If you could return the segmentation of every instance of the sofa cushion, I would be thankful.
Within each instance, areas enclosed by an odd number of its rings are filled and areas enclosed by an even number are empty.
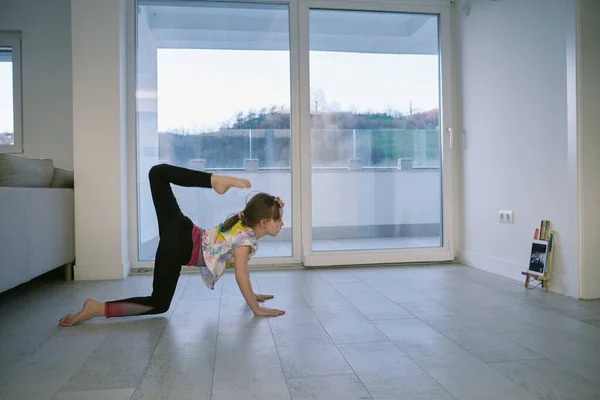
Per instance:
[[[49,187],[58,188],[74,188],[74,175],[73,171],[70,171],[54,167],[54,174],[51,182]]]
[[[51,183],[54,173],[54,167],[52,159],[29,159],[6,154],[0,154],[0,186],[15,187],[49,187]]]

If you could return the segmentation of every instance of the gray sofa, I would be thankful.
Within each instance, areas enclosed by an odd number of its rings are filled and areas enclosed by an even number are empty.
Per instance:
[[[59,267],[65,267],[66,280],[72,278],[72,265],[75,259],[74,232],[74,196],[73,173],[54,167],[52,159],[29,159],[8,155],[0,154],[0,293]]]

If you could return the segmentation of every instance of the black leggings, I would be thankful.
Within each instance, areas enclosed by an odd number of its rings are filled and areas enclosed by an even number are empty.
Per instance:
[[[181,271],[181,267],[190,260],[193,246],[192,239],[193,222],[182,213],[170,186],[171,183],[179,186],[211,188],[211,173],[202,172],[165,164],[153,166],[149,172],[149,178],[152,197],[158,221],[159,235],[159,244],[156,252],[152,295],[147,297],[136,297],[106,302],[105,314],[106,318],[127,316],[164,313],[169,309]]]

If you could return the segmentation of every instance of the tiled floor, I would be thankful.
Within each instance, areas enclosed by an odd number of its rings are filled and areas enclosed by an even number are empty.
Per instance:
[[[538,399],[600,399],[600,301],[583,302],[536,290],[527,290],[518,282],[462,266],[423,266],[344,269],[253,272],[252,277],[255,290],[277,296],[267,305],[285,309],[286,315],[272,319],[252,317],[231,275],[226,273],[213,292],[204,287],[198,275],[183,274],[169,313],[159,316],[89,321],[73,328],[59,328],[56,321],[64,314],[78,309],[86,296],[104,300],[149,293],[151,276],[133,276],[124,281],[98,282],[37,281],[0,295],[0,399],[52,400],[210,399],[214,400],[295,399],[353,400],[358,399],[471,399],[475,400]]]

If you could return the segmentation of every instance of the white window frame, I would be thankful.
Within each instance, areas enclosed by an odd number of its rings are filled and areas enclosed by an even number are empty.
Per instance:
[[[276,257],[250,260],[249,269],[254,270],[264,267],[282,269],[299,266],[350,265],[358,264],[373,265],[384,263],[423,262],[446,262],[455,260],[456,248],[454,157],[452,132],[455,110],[452,100],[454,94],[452,45],[451,16],[452,0],[209,0],[215,2],[287,4],[289,8],[291,95],[291,129],[295,132],[304,132],[292,136],[292,196],[295,188],[304,187],[297,199],[301,201],[292,210],[293,229],[291,257]],[[311,240],[311,195],[312,191],[310,175],[306,170],[311,165],[310,153],[301,152],[301,148],[310,148],[309,113],[305,109],[309,107],[308,10],[320,8],[338,10],[430,13],[439,15],[440,55],[442,66],[440,70],[441,96],[440,100],[441,112],[440,121],[442,154],[443,232],[444,241],[441,247],[429,249],[406,249],[349,251],[342,254],[331,252],[312,252],[310,248]],[[137,169],[136,165],[137,149],[136,134],[129,136],[130,152],[130,180],[132,189],[129,203],[132,210],[136,210],[130,224],[130,254],[133,268],[140,272],[152,271],[154,261],[139,261],[138,256],[138,218]],[[128,10],[128,90],[129,132],[137,132],[135,92],[136,88],[136,27],[135,8],[136,2],[132,2]],[[153,0],[158,4],[162,3],[169,4],[172,0]],[[181,0],[192,4],[204,0]]]
[[[21,34],[17,32],[4,32],[0,31],[0,47],[12,47],[13,83],[13,109],[14,131],[14,145],[0,145],[0,153],[23,153],[23,147],[22,112],[22,100],[21,49]],[[2,56],[0,52],[0,63],[2,60]]]
[[[365,11],[430,13],[439,15],[440,77],[440,122],[442,154],[441,172],[442,176],[442,208],[443,242],[440,247],[426,248],[330,251],[312,251],[312,211],[311,154],[307,151],[301,152],[301,163],[294,168],[301,169],[302,183],[301,202],[302,262],[305,267],[319,267],[333,265],[366,265],[429,262],[450,262],[455,259],[456,249],[455,241],[454,162],[454,152],[452,148],[453,108],[452,98],[453,92],[451,51],[452,47],[450,22],[451,18],[450,1],[442,0],[415,1],[411,0],[299,0],[299,41],[300,67],[299,84],[301,96],[300,103],[301,149],[311,149],[310,118],[310,86],[309,69],[309,10],[314,9],[321,9],[345,11]]]

